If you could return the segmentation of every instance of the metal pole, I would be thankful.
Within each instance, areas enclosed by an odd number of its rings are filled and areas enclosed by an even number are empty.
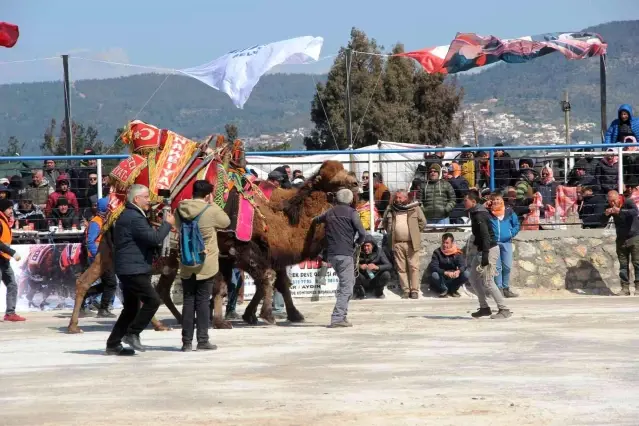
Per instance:
[[[607,129],[607,119],[606,115],[607,95],[607,89],[606,66],[606,55],[602,55],[600,58],[600,86],[601,108],[601,130],[602,142]]]
[[[345,60],[346,72],[346,121],[347,135],[348,149],[353,149],[353,141],[351,117],[351,101],[350,86],[351,82],[350,77],[350,71],[352,59],[351,57],[352,53],[350,48],[346,50]]]
[[[618,193],[623,194],[624,185],[623,172],[623,148],[621,147],[617,147],[618,163]]]
[[[568,91],[566,90],[564,93],[564,102],[565,124],[565,133],[566,145],[570,145],[570,108]]]
[[[70,89],[69,78],[68,55],[62,55],[64,76],[64,84],[63,82],[64,91],[65,120],[67,129],[66,134],[66,147],[67,155],[72,155],[73,153],[72,125],[71,118],[71,112]]]
[[[495,151],[491,149],[489,152],[489,163],[490,185],[490,189],[491,191],[495,191],[495,169],[494,171],[495,163],[494,159],[495,153]]]
[[[369,153],[368,156],[369,181],[369,197],[370,219],[370,231],[372,234],[375,230],[375,218],[374,214],[375,210],[374,195],[374,186],[372,183],[373,158],[373,154]]]
[[[473,115],[472,121],[472,125],[474,134],[474,138],[475,146],[478,147],[479,145],[478,140],[478,136],[476,127],[475,116]]]
[[[103,193],[102,178],[103,177],[102,172],[102,159],[97,159],[97,177],[98,181],[97,194],[99,200],[103,197]]]

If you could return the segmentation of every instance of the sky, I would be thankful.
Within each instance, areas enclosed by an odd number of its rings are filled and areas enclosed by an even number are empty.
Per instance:
[[[403,42],[407,51],[449,44],[457,32],[470,32],[508,38],[552,32],[568,32],[611,21],[639,19],[637,0],[539,0],[523,2],[516,0],[450,0],[446,1],[408,0],[325,0],[319,1],[297,0],[184,0],[180,1],[156,0],[120,0],[98,1],[76,0],[53,1],[47,0],[0,0],[0,20],[17,24],[20,28],[20,39],[13,49],[0,48],[0,83],[58,80],[62,78],[61,54],[70,54],[70,79],[104,78],[151,71],[143,68],[86,61],[82,58],[169,69],[186,68],[202,64],[233,50],[305,35],[324,36],[323,57],[336,53],[347,42],[352,27],[360,28],[388,49],[397,42]],[[331,59],[310,65],[287,66],[277,70],[284,72],[324,72],[331,66]],[[43,61],[30,60],[54,57]]]

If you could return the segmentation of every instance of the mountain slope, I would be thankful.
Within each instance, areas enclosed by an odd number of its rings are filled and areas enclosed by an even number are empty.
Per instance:
[[[326,77],[300,74],[275,74],[264,76],[254,90],[243,110],[234,107],[227,95],[210,88],[196,80],[183,76],[173,75],[146,74],[114,79],[77,81],[73,83],[72,96],[72,118],[85,125],[94,125],[98,130],[101,138],[107,142],[111,141],[116,130],[137,114],[156,89],[160,88],[138,118],[158,126],[168,128],[192,138],[201,138],[215,132],[223,132],[225,123],[233,123],[238,126],[241,137],[254,136],[266,133],[275,133],[310,125],[310,105],[315,89],[314,81],[323,81]],[[63,88],[61,82],[0,85],[0,141],[3,145],[10,136],[15,136],[22,142],[26,143],[25,153],[38,153],[44,131],[51,119],[55,118],[60,122],[64,117]]]
[[[565,89],[569,91],[571,106],[571,120],[575,123],[597,123],[591,137],[598,137],[600,125],[600,86],[599,57],[578,61],[569,61],[563,55],[556,53],[522,64],[501,64],[478,74],[460,76],[458,81],[465,89],[465,103],[469,104],[482,102],[492,98],[498,99],[494,107],[496,111],[511,113],[527,122],[540,123],[562,123],[564,118],[560,103]],[[633,103],[639,90],[639,42],[639,20],[607,23],[586,29],[601,34],[608,43],[607,74],[607,106],[608,122],[617,116],[617,107],[622,103]]]

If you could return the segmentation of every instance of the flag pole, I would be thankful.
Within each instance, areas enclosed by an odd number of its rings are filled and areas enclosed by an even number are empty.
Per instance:
[[[601,129],[602,141],[607,129],[607,119],[606,115],[607,93],[606,59],[606,55],[600,55],[600,77],[601,117]]]
[[[63,64],[64,80],[63,86],[64,88],[64,96],[65,118],[67,130],[66,133],[66,149],[67,155],[73,155],[73,140],[72,133],[71,110],[70,92],[69,75],[69,70],[68,63],[69,55],[62,55]]]

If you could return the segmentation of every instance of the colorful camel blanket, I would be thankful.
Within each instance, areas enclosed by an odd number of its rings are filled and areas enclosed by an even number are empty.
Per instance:
[[[192,198],[192,182],[179,189],[181,181],[194,174],[192,181],[203,178],[214,185],[214,199],[216,204],[227,211],[230,217],[236,218],[231,229],[241,241],[248,241],[252,238],[253,220],[256,210],[255,198],[263,195],[255,183],[255,177],[246,171],[244,167],[235,167],[231,160],[243,158],[243,146],[239,140],[232,145],[226,144],[223,137],[218,137],[215,151],[195,156],[199,148],[199,144],[169,130],[158,128],[138,120],[129,123],[120,138],[128,145],[131,156],[118,164],[110,174],[112,188],[106,220],[102,232],[106,232],[124,209],[128,188],[134,184],[141,184],[149,188],[151,200],[156,210],[161,209],[163,200],[159,195],[161,190],[173,190],[171,206],[174,210],[181,200]],[[237,194],[239,200],[227,206],[231,194]]]

